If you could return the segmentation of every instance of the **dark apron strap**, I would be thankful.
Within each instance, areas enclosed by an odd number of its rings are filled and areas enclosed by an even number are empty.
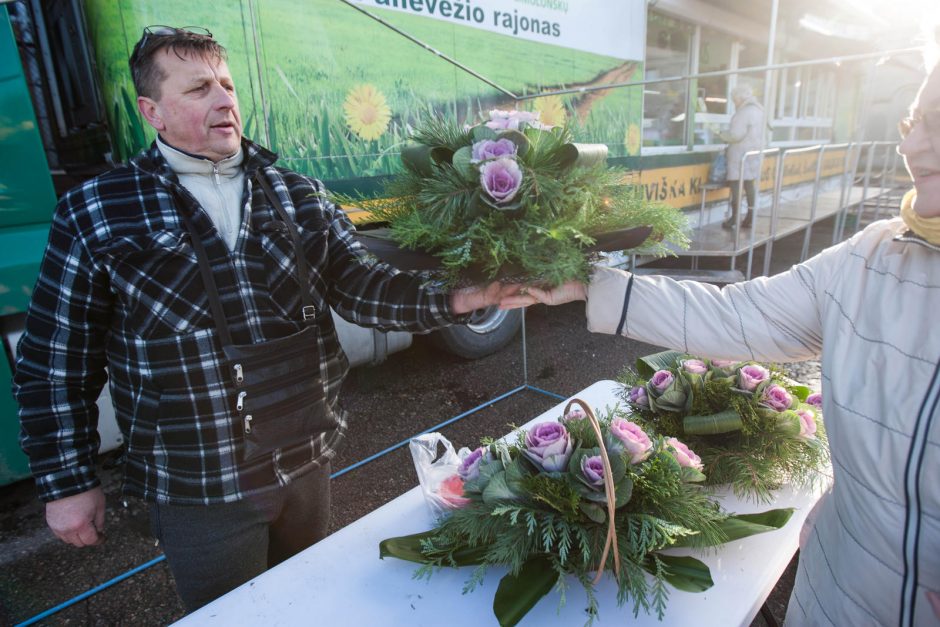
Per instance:
[[[266,197],[285,224],[290,235],[297,263],[297,271],[303,305],[302,316],[305,324],[312,324],[317,311],[309,293],[309,275],[306,260],[296,226],[260,170],[254,176]],[[196,230],[191,218],[185,210],[180,210],[179,214],[191,236],[192,244],[206,289],[211,311],[224,346],[234,345],[207,253],[201,238]]]
[[[304,321],[313,320],[316,314],[316,310],[309,293],[309,278],[307,266],[299,234],[295,224],[284,208],[279,198],[272,188],[260,169],[255,176],[268,200],[272,204],[286,226],[292,241],[297,261],[297,268],[298,278],[301,288],[301,294],[303,305],[302,315]]]

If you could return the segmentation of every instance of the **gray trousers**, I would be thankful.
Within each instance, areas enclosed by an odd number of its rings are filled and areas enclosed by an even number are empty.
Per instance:
[[[329,527],[330,492],[329,479],[331,465],[327,464],[302,476],[286,486],[263,495],[232,503],[204,506],[149,504],[151,530],[159,540],[175,580],[177,590],[187,612],[191,612],[206,604],[325,537]]]

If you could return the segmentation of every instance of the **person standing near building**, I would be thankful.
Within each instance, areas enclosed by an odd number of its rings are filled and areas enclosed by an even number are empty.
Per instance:
[[[742,160],[748,152],[761,150],[764,144],[765,117],[763,108],[754,96],[750,86],[742,84],[732,88],[731,97],[735,107],[728,132],[719,134],[719,138],[729,144],[726,150],[727,166],[727,182],[731,190],[731,216],[723,222],[723,228],[735,229],[741,205],[739,182],[742,181],[747,201],[748,211],[741,223],[741,227],[750,227],[756,207],[757,183],[760,178],[760,159],[757,155],[746,158],[742,168]]]
[[[344,437],[346,418],[337,397],[348,366],[333,325],[329,307],[351,322],[375,328],[419,333],[465,321],[469,312],[498,302],[500,285],[449,293],[437,288],[422,274],[402,272],[374,260],[352,237],[353,227],[343,211],[326,199],[321,182],[276,166],[277,155],[243,137],[239,106],[224,48],[204,29],[146,27],[129,60],[140,113],[159,134],[152,146],[121,166],[72,189],[58,203],[22,338],[12,387],[20,407],[21,437],[53,533],[75,547],[102,542],[106,500],[94,470],[98,445],[96,400],[107,378],[125,445],[123,493],[148,501],[153,531],[160,540],[186,610],[194,610],[325,536],[328,530],[330,461]]]

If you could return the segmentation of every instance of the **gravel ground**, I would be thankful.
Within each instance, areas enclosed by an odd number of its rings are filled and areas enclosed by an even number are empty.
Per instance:
[[[612,378],[627,364],[659,348],[624,339],[590,334],[584,328],[583,305],[573,304],[554,308],[534,307],[526,315],[528,370],[524,373],[521,341],[496,354],[471,363],[436,351],[424,337],[417,338],[413,347],[389,358],[382,366],[355,368],[344,386],[342,396],[351,416],[349,436],[334,465],[336,471],[510,390],[527,380],[530,385],[568,397],[598,380]],[[29,481],[0,489],[0,624],[14,624],[30,618],[161,555],[149,532],[145,508],[138,501],[121,502],[119,473],[105,461],[101,472],[107,497],[107,541],[99,547],[76,549],[56,541],[45,527],[42,508]],[[162,562],[53,615],[42,624],[67,625],[163,625],[183,615],[167,565]],[[332,530],[338,530],[418,484],[406,447],[333,480]],[[558,400],[532,391],[522,391],[443,429],[443,433],[458,446],[477,442],[483,436],[500,436],[513,424],[521,424],[556,404]],[[776,621],[782,621],[794,574],[795,558],[767,603]],[[790,266],[803,240],[776,245],[773,272]],[[818,362],[794,363],[791,375],[818,390]],[[819,250],[829,237],[817,228],[813,250]],[[767,624],[759,616],[752,625]]]

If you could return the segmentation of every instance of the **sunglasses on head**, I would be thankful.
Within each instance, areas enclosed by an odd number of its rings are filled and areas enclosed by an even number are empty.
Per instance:
[[[209,30],[202,27],[192,26],[175,27],[164,25],[152,25],[144,28],[142,38],[139,47],[143,48],[151,37],[160,37],[174,35],[182,33],[188,33],[205,37],[212,38],[213,36]]]

